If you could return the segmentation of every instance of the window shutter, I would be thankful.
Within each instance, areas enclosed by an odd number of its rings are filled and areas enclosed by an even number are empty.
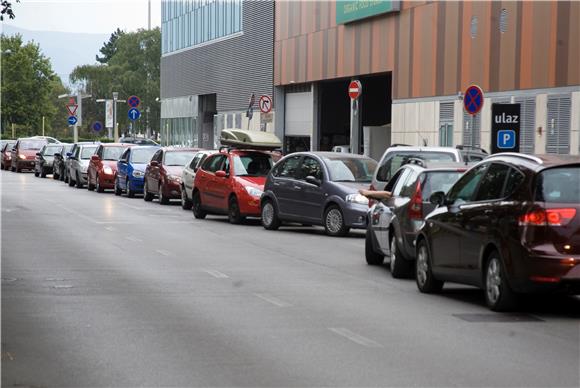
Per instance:
[[[556,154],[570,154],[570,132],[571,110],[571,95],[554,95],[548,97],[548,110],[546,128],[547,135],[546,152]]]

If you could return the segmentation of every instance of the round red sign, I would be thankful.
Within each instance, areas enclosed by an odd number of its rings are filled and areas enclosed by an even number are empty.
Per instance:
[[[350,98],[354,100],[358,98],[362,93],[362,86],[360,82],[361,81],[356,80],[355,81],[351,81],[348,88],[348,93]]]

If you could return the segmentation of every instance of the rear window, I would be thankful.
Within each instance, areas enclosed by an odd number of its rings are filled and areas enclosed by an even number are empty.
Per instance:
[[[536,190],[536,196],[535,200],[550,203],[580,203],[580,166],[569,166],[565,167],[552,168],[541,172],[537,177]]]
[[[458,171],[435,171],[431,172],[425,173],[425,180],[422,187],[422,197],[423,201],[428,201],[432,193],[439,191],[444,191],[442,192],[447,193],[452,186],[459,178],[463,173]]]
[[[416,158],[431,162],[455,162],[456,160],[455,155],[447,152],[413,151],[398,151],[385,159],[379,168],[377,175],[377,179],[384,182],[388,181],[397,170],[411,158]]]

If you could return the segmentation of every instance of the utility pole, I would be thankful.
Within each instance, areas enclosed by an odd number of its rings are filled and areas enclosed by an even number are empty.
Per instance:
[[[45,116],[42,116],[42,136],[45,136]]]
[[[64,98],[76,98],[77,109],[76,113],[77,121],[74,125],[73,130],[73,139],[74,143],[78,142],[78,127],[82,125],[82,99],[93,97],[90,95],[86,95],[79,92],[76,95],[72,94],[63,94],[58,96],[59,99]]]
[[[151,0],[148,0],[148,30],[151,30]]]

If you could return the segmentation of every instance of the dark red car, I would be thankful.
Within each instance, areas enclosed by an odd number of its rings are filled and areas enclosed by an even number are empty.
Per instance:
[[[16,143],[16,141],[9,141],[5,143],[1,147],[0,151],[1,165],[1,169],[6,170],[10,169],[12,164],[11,151],[14,146]]]
[[[48,140],[43,138],[19,138],[11,151],[11,171],[19,172],[24,169],[34,170],[36,162],[36,153],[40,151],[48,142]]]
[[[268,152],[247,150],[224,150],[216,154],[208,156],[197,171],[194,183],[194,190],[192,194],[193,211],[196,218],[204,218],[208,213],[219,214],[227,214],[231,223],[241,223],[246,216],[257,217],[261,216],[260,198],[263,193],[266,178],[273,164],[272,154]]]
[[[87,184],[88,190],[92,191],[96,189],[97,192],[102,192],[106,189],[114,189],[117,167],[117,161],[127,147],[131,146],[131,144],[117,143],[108,143],[99,145],[94,155],[91,156],[87,172]]]
[[[153,156],[145,170],[144,183],[144,201],[151,201],[155,196],[159,196],[159,203],[164,205],[169,203],[170,199],[181,199],[181,178],[182,172],[186,164],[189,163],[195,154],[200,149],[192,148],[163,147],[159,149]]]

